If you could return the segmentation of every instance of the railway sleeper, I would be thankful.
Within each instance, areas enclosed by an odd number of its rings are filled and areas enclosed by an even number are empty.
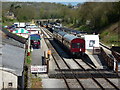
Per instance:
[[[98,78],[102,78],[104,77],[100,75],[102,74],[96,73],[81,73],[78,72],[74,73],[74,75],[78,78],[93,78],[91,77]],[[73,75],[70,71],[70,73],[68,72],[66,73],[61,74],[63,73],[50,74],[49,75],[50,78],[63,78],[61,76],[64,74],[64,75],[66,78],[70,78],[71,79],[75,77]],[[118,78],[118,76],[113,74],[114,75],[109,74],[105,76],[107,77],[105,78]],[[92,75],[91,76],[91,74],[92,74]]]

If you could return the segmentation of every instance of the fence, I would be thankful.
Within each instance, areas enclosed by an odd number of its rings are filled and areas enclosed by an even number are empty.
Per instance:
[[[116,72],[120,71],[120,54],[114,51],[112,51],[112,55],[114,56],[117,61],[116,71],[118,71]]]
[[[120,54],[114,51],[112,51],[112,54],[119,63],[120,61]]]
[[[113,70],[114,68],[114,58],[109,56],[107,53],[106,55],[106,53],[103,49],[102,47],[101,50],[101,54],[103,57],[105,61],[106,62],[108,67]]]

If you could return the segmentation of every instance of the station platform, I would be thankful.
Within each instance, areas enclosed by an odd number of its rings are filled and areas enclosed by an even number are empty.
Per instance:
[[[50,57],[49,66],[49,73],[48,74],[46,73],[41,73],[37,74],[37,78],[38,77],[42,79],[42,87],[45,88],[59,88],[57,89],[62,88],[66,88],[66,87],[64,83],[63,79],[57,79],[49,78],[49,74],[54,73],[55,73],[55,69],[56,67],[52,57]],[[47,54],[48,48],[44,40],[44,38],[42,38],[40,42],[41,44],[41,48],[39,49],[33,49],[32,53],[31,54],[32,56],[32,60],[31,65],[34,66],[42,66],[43,65],[43,61],[44,53],[47,58]],[[34,74],[33,75],[34,77]]]
[[[33,49],[32,54],[32,60],[31,65],[42,65],[43,63],[44,52],[47,52],[48,51],[48,47],[46,46],[46,42],[45,44],[43,37],[40,42],[41,42],[41,44],[40,49]]]
[[[93,50],[91,49],[87,49],[85,53],[86,53],[92,62],[96,67],[96,69],[102,69],[106,68],[105,63],[103,59],[104,58],[100,58],[102,57],[98,54],[93,54]]]

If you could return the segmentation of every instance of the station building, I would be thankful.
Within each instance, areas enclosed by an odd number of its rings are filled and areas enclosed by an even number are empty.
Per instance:
[[[15,39],[8,38],[10,39],[4,38],[0,38],[1,39],[0,46],[0,90],[2,89],[9,88],[23,88],[24,86],[24,78],[23,74],[24,70],[23,71],[24,63],[24,56],[25,52],[24,45],[19,42],[14,40]]]

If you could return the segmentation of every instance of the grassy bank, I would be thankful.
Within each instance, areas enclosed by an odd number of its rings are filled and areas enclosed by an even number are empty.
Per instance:
[[[2,21],[2,26],[7,26],[5,25],[9,26],[13,25],[14,22],[18,22],[18,20],[14,19],[6,19]]]
[[[101,29],[100,35],[100,39],[101,37],[100,41],[105,44],[109,46],[113,45],[114,44],[116,46],[120,46],[120,42],[117,41],[120,41],[120,40],[119,36],[120,38],[119,30],[118,23],[119,22],[115,23],[106,28],[102,30]]]
[[[110,46],[115,45],[116,46],[120,46],[120,42],[117,41],[120,41],[120,35],[119,26],[118,28],[119,24],[118,26],[119,22],[116,23],[114,23],[108,26],[103,29],[101,29],[99,33],[100,35],[100,42],[104,43],[105,45]],[[73,24],[64,24],[65,26],[72,29],[81,31],[81,30],[85,31],[84,30],[88,32],[92,32],[92,30],[91,29],[84,26],[74,27]]]

